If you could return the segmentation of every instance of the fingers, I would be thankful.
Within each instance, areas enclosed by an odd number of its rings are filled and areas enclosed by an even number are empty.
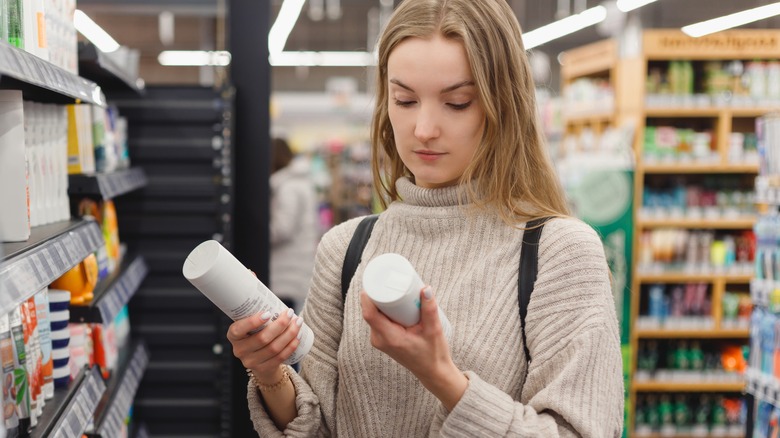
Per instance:
[[[421,309],[421,322],[423,326],[423,331],[427,333],[432,334],[442,330],[441,322],[439,316],[439,309],[431,286],[427,285],[420,291]]]
[[[241,340],[251,336],[252,333],[258,330],[267,322],[271,319],[272,315],[269,311],[262,314],[256,314],[232,323],[229,328],[227,335],[228,340],[232,342]]]
[[[261,365],[269,362],[268,367],[277,366],[286,360],[293,353],[299,342],[298,337],[303,321],[300,317],[295,317],[293,309],[289,309],[281,314],[272,315],[269,313],[261,316],[256,315],[237,321],[230,326],[228,333],[228,339],[233,346],[233,354],[239,359],[246,368],[258,370],[265,368]],[[264,322],[268,323],[263,330],[257,331]]]
[[[372,328],[380,330],[380,331],[396,324],[390,320],[387,316],[380,311],[369,297],[365,291],[361,291],[360,296],[363,318]]]

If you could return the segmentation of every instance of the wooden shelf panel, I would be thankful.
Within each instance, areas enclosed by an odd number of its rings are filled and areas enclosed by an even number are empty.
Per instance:
[[[722,115],[726,117],[759,117],[772,112],[780,110],[778,107],[647,107],[645,110],[645,116],[649,118],[714,118]]]
[[[675,283],[696,282],[711,283],[717,281],[724,281],[730,284],[749,284],[753,277],[753,273],[747,274],[726,275],[706,274],[667,273],[659,274],[638,274],[637,277],[640,283],[644,284],[651,283]]]
[[[673,382],[648,381],[644,382],[633,382],[633,389],[638,392],[740,392],[744,390],[746,385],[745,382],[700,382],[696,383],[686,382]]]
[[[688,219],[684,218],[678,219],[641,219],[637,221],[637,228],[681,228],[704,229],[733,229],[737,230],[746,229],[751,229],[757,220],[752,216],[751,218],[732,219],[718,219],[714,220],[700,219]]]
[[[682,107],[649,107],[645,109],[645,117],[664,118],[673,118],[677,117],[694,118],[700,117],[702,118],[717,117],[726,110],[723,109],[710,107],[697,108],[697,107],[688,108]]]
[[[637,338],[654,339],[741,339],[749,337],[749,330],[745,329],[715,330],[671,330],[660,329],[656,330],[636,330]]]
[[[612,121],[615,115],[614,111],[605,111],[601,112],[594,112],[587,114],[582,114],[564,115],[563,117],[567,125],[589,124],[595,125],[613,122]]]
[[[640,170],[647,174],[683,174],[694,173],[725,174],[742,173],[757,174],[760,167],[756,164],[725,164],[713,163],[711,164],[650,164],[640,166]]]

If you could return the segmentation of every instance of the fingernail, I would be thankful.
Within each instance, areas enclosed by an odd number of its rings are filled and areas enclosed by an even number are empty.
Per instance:
[[[295,320],[296,325],[300,327],[301,326],[303,325],[303,319],[300,317],[298,317],[296,321]]]
[[[266,312],[262,314],[261,317],[262,320],[268,320],[270,319],[272,315],[271,312]]]
[[[428,300],[431,300],[433,297],[433,291],[431,286],[426,286],[423,290],[424,297]]]
[[[300,331],[296,337],[297,340],[300,340],[303,334],[303,331]]]
[[[287,314],[288,318],[292,318],[294,314],[294,310],[290,308],[289,310],[288,308]]]

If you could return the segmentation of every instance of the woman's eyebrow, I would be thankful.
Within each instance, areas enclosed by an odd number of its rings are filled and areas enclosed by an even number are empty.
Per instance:
[[[444,94],[466,86],[475,86],[474,81],[470,80],[464,80],[464,81],[457,83],[447,87],[441,90],[441,94]],[[397,85],[409,91],[414,92],[414,90],[409,86],[397,79],[390,79],[389,82]]]

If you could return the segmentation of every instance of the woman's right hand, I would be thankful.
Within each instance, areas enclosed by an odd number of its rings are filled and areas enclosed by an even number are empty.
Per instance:
[[[272,382],[276,380],[281,364],[291,356],[299,344],[299,335],[303,320],[295,314],[291,308],[279,315],[272,315],[269,311],[262,315],[257,314],[235,322],[230,325],[227,336],[233,347],[233,354],[242,362],[243,366],[252,371],[256,379],[262,382]],[[255,333],[266,321],[268,325],[260,331]]]

